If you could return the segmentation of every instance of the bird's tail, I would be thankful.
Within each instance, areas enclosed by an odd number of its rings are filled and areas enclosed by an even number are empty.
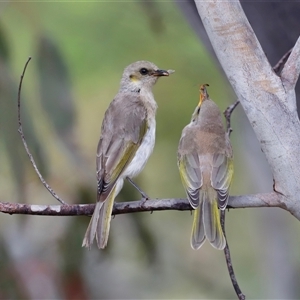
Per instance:
[[[92,244],[96,235],[97,244],[99,248],[104,249],[107,244],[109,233],[111,217],[114,202],[115,194],[115,186],[108,197],[102,202],[98,201],[96,205],[95,209],[90,222],[84,238],[82,246],[90,249]]]
[[[205,187],[203,186],[200,192],[200,199],[198,208],[195,211],[191,240],[191,245],[193,249],[199,249],[205,241],[206,237],[213,247],[220,250],[224,249],[226,244],[226,240],[221,226],[219,208],[218,209],[217,192],[211,187]]]

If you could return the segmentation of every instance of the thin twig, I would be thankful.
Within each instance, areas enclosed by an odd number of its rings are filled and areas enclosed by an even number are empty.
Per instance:
[[[226,237],[225,228],[225,210],[221,210],[221,224],[226,241],[226,245],[224,251],[225,256],[228,270],[232,284],[237,295],[238,299],[242,300],[246,299],[245,295],[242,292],[238,284],[237,280],[235,276],[234,270],[232,264],[229,246],[228,247],[228,242]]]
[[[228,107],[223,113],[226,120],[226,123],[227,133],[229,137],[232,131],[231,124],[231,115],[234,110],[236,107],[240,102],[239,100],[236,100],[233,104]]]
[[[37,167],[33,157],[30,152],[28,147],[27,144],[23,131],[21,119],[21,107],[20,103],[21,95],[22,84],[26,69],[31,59],[31,57],[29,57],[24,67],[20,80],[18,91],[18,122],[19,126],[18,131],[20,134],[23,144],[31,162],[35,171],[37,174],[40,180],[45,187],[51,194],[54,198],[58,200],[61,204],[66,205],[67,205],[53,190],[47,183],[42,176]]]
[[[226,245],[224,249],[224,252],[227,266],[231,281],[237,296],[239,300],[244,300],[245,296],[242,292],[239,286],[236,278],[235,275],[232,263],[231,258],[229,246],[226,236],[225,229],[225,218],[226,210],[221,210],[221,218],[220,216],[222,229],[226,240]],[[240,102],[237,100],[224,111],[223,113],[226,120],[226,121],[227,134],[229,138],[232,132],[231,123],[231,115],[234,110]]]

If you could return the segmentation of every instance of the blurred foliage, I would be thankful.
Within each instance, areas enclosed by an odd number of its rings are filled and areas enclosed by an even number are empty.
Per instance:
[[[52,121],[56,132],[63,142],[68,139],[74,125],[75,116],[74,107],[74,103],[71,95],[69,75],[65,64],[59,50],[54,42],[46,36],[40,36],[39,41],[37,57],[38,75],[40,82],[40,100],[45,111],[49,116],[50,121]]]
[[[42,204],[55,204],[55,200],[47,192],[37,178],[30,165],[17,133],[17,86],[26,58],[32,56],[23,84],[22,97],[22,114],[25,136],[40,169],[50,185],[69,203],[85,203],[95,201],[96,190],[95,173],[95,154],[104,112],[117,91],[123,68],[136,60],[151,60],[161,68],[177,70],[171,77],[160,79],[153,92],[158,103],[156,147],[145,169],[137,180],[142,189],[153,198],[184,197],[176,162],[177,147],[182,128],[188,123],[198,99],[200,83],[210,83],[209,93],[223,111],[234,99],[219,71],[174,4],[169,2],[84,2],[12,2],[0,3],[0,177],[1,184],[0,201],[23,201]],[[80,247],[89,219],[86,217],[27,217],[1,215],[0,222],[0,265],[5,267],[0,276],[0,298],[36,298],[84,299],[151,298],[156,299],[235,298],[222,253],[206,245],[199,251],[190,250],[189,239],[192,221],[190,212],[161,212],[117,216],[112,221],[108,248],[100,252],[96,247],[89,251]],[[253,210],[230,211],[227,220],[227,231],[238,279],[244,292],[252,298],[265,298],[263,278],[257,274],[261,254],[256,247],[264,248],[264,240],[257,236],[257,228],[249,226],[254,215]],[[238,107],[233,120],[233,142],[236,161],[236,178],[232,189],[233,193],[256,192],[246,174],[240,147],[235,137],[239,135],[238,116],[242,110]],[[140,197],[127,182],[116,201],[137,199]],[[290,225],[292,230],[297,225],[295,221]],[[292,256],[300,258],[298,252]]]
[[[19,200],[22,201],[26,201],[24,184],[25,172],[24,166],[29,164],[24,164],[26,156],[21,140],[17,131],[12,129],[17,128],[17,114],[16,110],[17,104],[17,93],[18,81],[13,78],[10,68],[10,64],[9,45],[4,33],[0,29],[0,99],[1,97],[0,106],[0,124],[2,139],[6,148],[8,159],[13,176]],[[22,113],[24,121],[24,128],[28,133],[28,141],[31,145],[32,149],[32,153],[36,159],[39,166],[42,172],[46,174],[46,169],[43,150],[37,137],[27,108],[26,106]]]

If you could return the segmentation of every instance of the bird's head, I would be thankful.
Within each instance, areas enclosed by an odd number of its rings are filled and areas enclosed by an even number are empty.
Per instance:
[[[205,124],[210,123],[215,121],[213,120],[219,119],[221,118],[220,111],[218,107],[210,98],[207,91],[208,84],[204,84],[200,86],[200,93],[199,102],[192,116],[192,118],[191,122],[195,124]]]
[[[200,86],[200,93],[199,102],[192,116],[192,122],[196,122],[200,114],[201,108],[202,105],[204,101],[209,99],[209,95],[208,95],[206,87],[210,86],[208,85],[210,84],[204,84]]]
[[[123,73],[121,84],[121,89],[133,91],[138,91],[144,88],[147,89],[151,89],[156,82],[159,77],[164,76],[168,76],[172,72],[168,71],[159,69],[156,65],[148,61],[138,61],[133,63],[126,67]]]

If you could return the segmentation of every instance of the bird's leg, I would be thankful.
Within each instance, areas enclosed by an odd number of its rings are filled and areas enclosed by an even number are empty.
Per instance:
[[[138,191],[141,195],[142,197],[145,201],[150,199],[150,197],[144,192],[135,184],[131,178],[127,177],[126,178]]]

